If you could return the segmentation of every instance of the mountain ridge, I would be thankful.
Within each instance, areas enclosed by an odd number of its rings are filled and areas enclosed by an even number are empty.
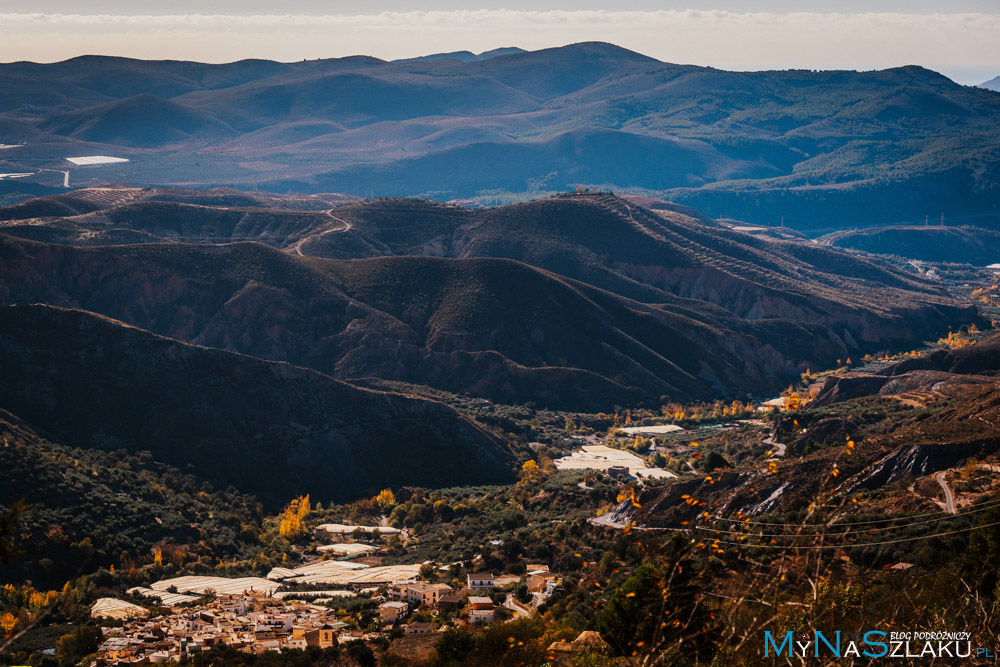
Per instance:
[[[1000,75],[978,85],[978,87],[984,88],[990,90],[996,91],[1000,91]]]
[[[941,335],[947,328],[978,321],[973,308],[960,306],[931,282],[847,253],[800,243],[770,241],[740,234],[674,210],[651,211],[607,194],[574,195],[502,208],[472,210],[423,200],[377,200],[343,203],[327,210],[296,210],[287,206],[328,205],[313,198],[245,196],[231,192],[92,190],[0,208],[1,230],[36,242],[6,237],[0,244],[0,303],[41,301],[100,312],[170,337],[310,367],[343,379],[377,377],[507,402],[533,401],[567,409],[601,409],[669,396],[677,400],[771,394],[808,368]],[[83,212],[63,218],[31,217],[61,209]]]
[[[74,182],[256,187],[281,191],[366,193],[488,201],[590,186],[668,198],[715,216],[772,224],[782,217],[790,227],[815,230],[917,220],[932,212],[989,226],[1000,226],[1000,137],[996,132],[1000,101],[988,90],[962,86],[917,65],[870,72],[805,70],[736,72],[662,62],[609,44],[591,42],[462,62],[449,58],[403,62],[354,57],[292,63],[249,61],[219,65],[166,61],[147,62],[113,58],[84,58],[46,65],[23,63],[0,64],[0,81],[10,93],[0,105],[0,118],[28,125],[0,127],[0,142],[29,144],[5,156],[14,171],[64,168],[65,151],[84,146],[44,129],[72,122],[99,128],[111,125],[112,113],[128,126],[143,127],[143,105],[121,102],[142,94],[160,98],[158,120],[120,138],[109,132],[83,133],[92,152],[134,158],[130,163],[85,170],[72,168]],[[196,120],[212,132],[184,132],[184,123]],[[70,124],[62,132],[82,131]]]
[[[0,406],[66,442],[89,448],[150,451],[156,459],[181,467],[193,463],[208,480],[223,486],[231,484],[275,503],[296,494],[310,491],[345,498],[374,493],[387,484],[400,485],[418,478],[431,485],[463,482],[478,477],[487,482],[509,479],[509,452],[502,442],[440,403],[353,387],[308,369],[184,343],[90,312],[37,304],[0,307],[0,355],[8,381],[0,391]],[[388,458],[401,464],[396,473],[383,465]]]

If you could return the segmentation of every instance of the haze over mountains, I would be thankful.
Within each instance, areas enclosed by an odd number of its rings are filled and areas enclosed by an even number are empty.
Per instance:
[[[85,55],[62,63],[0,63],[0,537],[0,664],[397,665],[758,665],[801,627],[827,628],[829,662],[843,659],[839,638],[890,620],[895,628],[938,627],[944,615],[972,639],[1000,634],[1000,282],[1000,91],[961,85],[916,64],[882,71],[727,71],[658,61],[604,42],[549,49],[438,53],[389,62],[364,56],[285,63],[253,59],[220,65]],[[80,25],[132,34],[187,23],[185,50],[200,24],[268,31],[267,40],[288,41],[312,15],[249,15],[245,0],[238,15],[24,15],[16,25]],[[698,23],[778,21],[800,45],[832,24],[816,13],[616,12],[645,18],[698,14]],[[463,32],[486,12],[405,11],[442,50],[441,30]],[[348,23],[394,35],[382,16],[316,16],[315,30],[334,36]],[[847,15],[861,41],[877,27],[925,18],[872,11]],[[553,9],[525,38],[555,40],[565,11]],[[602,24],[614,11],[567,12]],[[502,10],[518,23],[541,12]],[[814,48],[787,49],[805,61]]]
[[[981,88],[961,86],[934,72],[915,66],[869,72],[787,71],[740,73],[665,63],[606,43],[585,43],[559,48],[482,57],[460,52],[396,63],[358,57],[291,63],[244,61],[223,65],[88,56],[54,64],[16,63],[1,65],[0,143],[27,145],[0,151],[0,169],[11,172],[67,168],[66,156],[105,153],[130,158],[130,163],[72,172],[73,182],[252,186],[279,191],[428,196],[435,199],[474,198],[492,202],[585,185],[656,193],[713,215],[814,230],[914,221],[944,213],[949,221],[994,225],[999,221],[1000,94]],[[7,193],[38,193],[37,178],[0,182]]]

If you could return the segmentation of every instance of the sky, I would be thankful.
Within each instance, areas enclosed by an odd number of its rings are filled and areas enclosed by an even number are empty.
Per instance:
[[[0,1],[0,63],[21,60],[51,62],[85,54],[227,62],[251,57],[287,61],[363,54],[388,60],[456,50],[484,51],[508,45],[533,50],[584,41],[607,41],[665,61],[740,70],[803,68],[868,70],[915,64],[939,71],[961,83],[976,84],[1000,75],[1000,0],[818,0],[717,0],[710,2],[667,0],[577,0],[489,0],[480,6],[457,0],[294,0],[278,3],[271,0],[172,0],[166,3],[143,0],[7,0]]]

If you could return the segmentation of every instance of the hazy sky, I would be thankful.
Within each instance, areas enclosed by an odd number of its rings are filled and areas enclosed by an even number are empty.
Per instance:
[[[365,54],[390,59],[451,50],[481,51],[507,45],[535,49],[589,40],[609,41],[665,61],[709,65],[727,69],[814,68],[874,69],[917,63],[939,71],[962,83],[978,83],[1000,74],[1000,0],[849,0],[809,2],[784,0],[718,0],[711,2],[655,0],[581,0],[558,2],[551,0],[490,0],[478,5],[452,0],[396,0],[296,1],[250,0],[153,2],[130,0],[1,0],[0,5],[0,60],[56,61],[85,53],[222,62],[252,57],[286,60]]]

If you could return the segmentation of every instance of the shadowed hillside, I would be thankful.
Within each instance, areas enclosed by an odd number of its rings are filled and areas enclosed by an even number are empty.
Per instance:
[[[817,239],[820,244],[843,248],[849,248],[877,254],[887,254],[933,262],[947,262],[985,266],[1000,262],[1000,232],[972,227],[948,227],[929,226],[882,227],[836,232]]]
[[[509,402],[535,401],[567,407],[604,407],[667,395],[707,398],[717,392],[772,391],[791,371],[791,361],[753,336],[757,329],[734,320],[738,333],[669,309],[644,305],[507,260],[486,259],[464,260],[406,257],[344,262],[301,258],[250,243],[219,247],[154,245],[82,249],[7,240],[2,246],[1,286],[5,303],[41,301],[96,311],[178,339],[315,368],[342,378],[373,376],[424,384]]]
[[[241,525],[259,521],[265,509],[257,498],[233,488],[215,489],[202,478],[154,460],[148,452],[133,453],[74,447],[43,437],[30,425],[5,410],[0,413],[0,505],[11,507],[21,499],[31,506],[23,524],[24,550],[47,555],[41,561],[17,562],[4,569],[4,575],[29,577],[38,584],[57,586],[89,568],[148,552],[152,544],[172,541],[176,543],[197,542],[203,547],[202,555],[227,553],[238,555],[237,549],[252,550],[255,546],[240,537]]]
[[[878,262],[813,244],[769,240],[731,231],[687,209],[652,211],[615,196],[603,194],[568,195],[517,205],[484,209],[467,209],[426,200],[380,199],[333,206],[321,197],[241,195],[228,191],[122,190],[117,199],[111,191],[82,190],[72,195],[35,199],[1,210],[2,232],[43,241],[83,245],[168,241],[213,242],[256,240],[298,255],[345,259],[408,255],[467,259],[481,257],[513,259],[648,304],[665,304],[695,318],[784,319],[831,326],[838,338],[846,328],[856,340],[847,347],[905,338],[898,316],[917,305],[950,303],[941,287]],[[32,219],[68,209],[61,219]]]
[[[88,448],[152,452],[153,458],[182,468],[189,465],[203,477],[222,486],[231,485],[276,503],[305,491],[344,498],[370,494],[387,485],[419,484],[432,486],[508,479],[506,446],[444,405],[428,401],[355,388],[313,371],[181,343],[81,311],[38,305],[0,308],[0,361],[6,378],[0,389],[0,406],[66,443]]]
[[[425,201],[380,200],[309,211],[273,207],[273,196],[248,201],[225,192],[84,191],[62,206],[92,204],[97,197],[115,199],[103,209],[66,218],[13,220],[2,228],[10,234],[64,244],[144,242],[148,245],[80,248],[5,240],[0,286],[4,303],[44,302],[95,311],[174,338],[310,367],[341,378],[379,377],[512,402],[532,401],[573,409],[605,409],[617,404],[773,393],[808,367],[822,367],[840,359],[939,335],[946,327],[977,319],[972,309],[959,306],[932,284],[837,251],[791,243],[770,242],[705,224],[678,211],[653,212],[606,195],[571,196],[498,209],[469,210]],[[249,239],[270,245],[195,246],[190,243]],[[47,207],[28,201],[5,211],[12,217]],[[196,202],[230,201],[240,206],[212,206]]]

